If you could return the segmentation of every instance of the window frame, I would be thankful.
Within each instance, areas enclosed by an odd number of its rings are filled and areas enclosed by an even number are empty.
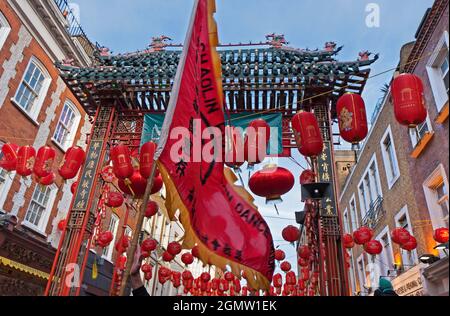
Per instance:
[[[108,261],[112,261],[113,254],[116,241],[116,238],[118,231],[120,223],[120,218],[117,214],[113,213],[111,213],[110,222],[109,220],[108,231],[111,227],[111,223],[113,219],[115,220],[114,227],[113,231],[110,232],[113,234],[113,239],[106,250],[106,255],[104,250],[102,253],[102,257],[106,258]]]
[[[436,182],[438,182],[440,177],[442,178],[442,181],[449,191],[449,183],[447,175],[444,167],[441,163],[429,176],[423,183],[423,188],[430,218],[432,223],[433,229],[437,229],[441,227],[447,227],[445,220],[441,215],[441,207],[437,193],[435,188],[436,186]],[[437,211],[439,207],[439,214]],[[448,196],[447,199],[448,202]]]
[[[346,208],[343,213],[344,228],[344,232],[347,233],[351,233],[351,217],[349,215],[348,208]]]
[[[391,126],[389,125],[385,133],[381,139],[380,144],[386,177],[387,177],[388,188],[390,191],[401,176],[401,172],[398,160],[397,152]],[[389,152],[387,152],[385,143],[388,137],[390,138],[391,146],[393,150],[394,157],[394,161],[391,161]],[[392,162],[397,171],[397,175],[391,176],[393,172],[391,165]]]
[[[360,206],[361,220],[363,221],[368,212],[369,212],[372,205],[379,197],[383,197],[383,193],[376,153],[375,152],[368,164],[366,169],[363,173],[360,181],[358,185],[358,193],[360,200]],[[372,199],[373,191],[372,185],[376,186],[378,196],[373,198],[375,199],[369,203],[368,203],[366,193],[370,199]],[[371,170],[373,166],[375,169],[375,177],[374,182],[372,181]],[[366,180],[368,179],[370,187],[366,187]],[[364,193],[360,190],[363,185]],[[366,204],[369,204],[367,207],[366,209]]]
[[[427,117],[425,122],[421,124],[414,128],[409,129],[409,135],[412,146],[414,150],[427,133],[432,133],[434,132],[430,117],[428,111],[427,113]],[[420,134],[420,130],[426,125],[428,129],[421,137]],[[418,134],[421,138],[416,138]]]
[[[29,61],[27,66],[23,74],[16,91],[14,95],[11,100],[14,105],[23,113],[32,120],[35,124],[39,124],[37,121],[38,117],[48,93],[52,80],[52,79],[48,71],[40,61],[36,57],[32,56]],[[39,69],[44,77],[41,88],[30,110],[26,110],[22,106],[17,99],[18,94],[22,84],[29,86],[25,81],[25,78],[32,64]]]
[[[78,130],[81,119],[81,114],[75,105],[71,100],[68,99],[63,103],[63,107],[58,120],[55,128],[53,132],[52,140],[59,148],[65,152],[72,146],[74,142],[76,137],[75,137]],[[67,107],[72,111],[74,116],[72,125],[69,130],[65,125],[66,124],[61,123],[62,116],[64,112],[64,107]],[[58,129],[60,122],[66,130],[68,130],[69,139],[62,142],[62,143],[58,141],[55,135]]]
[[[37,183],[34,188],[32,196],[30,200],[21,225],[33,230],[44,236],[47,236],[46,231],[48,224],[50,216],[52,212],[58,191],[58,187],[54,184],[47,187],[50,191],[48,200],[44,210],[44,214],[41,215],[38,225],[30,222],[26,219],[29,211],[30,211],[30,207],[34,201],[34,197],[36,190],[42,190]],[[40,203],[34,202],[38,204]]]
[[[1,51],[11,31],[11,27],[10,24],[2,12],[0,10],[0,49]]]
[[[356,202],[356,198],[355,194],[353,194],[351,199],[350,200],[349,205],[352,228],[352,231],[356,231],[359,227],[360,223],[360,221],[357,203]],[[352,206],[353,205],[354,205],[354,211],[353,213]]]
[[[391,237],[390,230],[389,226],[386,226],[378,235],[375,239],[376,240],[380,242],[383,246],[383,251],[380,255],[377,255],[377,259],[379,260],[380,265],[379,265],[382,276],[383,277],[387,277],[389,276],[389,272],[393,270],[394,268],[394,256],[393,245]],[[389,253],[390,257],[386,254],[383,255],[383,252],[385,252],[386,248],[382,240],[385,237],[387,237],[389,243],[388,248]],[[391,259],[391,262],[384,262],[384,260],[382,260],[382,254],[387,260]],[[386,272],[385,270],[386,266],[388,268]],[[383,265],[380,264],[383,263]]]
[[[409,213],[408,206],[409,205],[405,205],[394,217],[395,221],[395,227],[398,228],[403,228],[400,224],[400,220],[404,217],[405,217],[408,225],[408,229],[407,230],[411,233],[409,234],[414,235],[413,230],[413,228]],[[400,248],[403,270],[407,271],[414,267],[413,266],[418,264],[418,258],[417,249],[413,250],[411,253],[411,258],[413,262],[408,262],[412,265],[410,266],[405,266],[404,257],[405,252],[409,252]]]
[[[367,282],[367,274],[364,256],[364,254],[361,254],[357,259],[357,263],[356,268],[357,266],[357,271],[359,291],[361,296],[366,296],[366,288],[363,286],[366,286]],[[361,277],[360,265],[362,268],[362,273],[363,275]]]
[[[442,65],[442,57],[447,57],[448,62],[448,54],[443,53],[442,50],[446,48],[448,53],[450,51],[449,38],[449,33],[446,31],[444,31],[431,56],[428,61],[426,68],[431,87],[432,92],[435,103],[438,113],[441,112],[444,107],[449,100],[448,93],[445,89],[446,89],[442,76],[441,70],[439,66]],[[447,73],[448,74],[450,70],[448,70]]]

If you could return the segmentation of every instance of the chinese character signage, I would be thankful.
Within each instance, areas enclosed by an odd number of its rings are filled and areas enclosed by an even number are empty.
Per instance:
[[[322,212],[321,216],[338,216],[337,211],[336,200],[333,181],[334,181],[334,169],[332,157],[331,146],[331,142],[324,142],[324,150],[322,154],[318,158],[318,166],[319,182],[330,183],[330,185],[322,204],[323,205]]]

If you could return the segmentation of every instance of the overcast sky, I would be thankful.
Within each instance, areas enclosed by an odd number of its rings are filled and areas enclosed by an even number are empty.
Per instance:
[[[356,60],[359,52],[366,50],[375,53],[380,53],[380,59],[372,66],[372,75],[397,67],[400,48],[406,43],[414,40],[414,36],[426,10],[434,2],[430,0],[382,0],[378,1],[350,0],[216,0],[219,37],[222,43],[236,42],[263,41],[267,33],[284,33],[291,46],[298,48],[321,49],[326,41],[333,41],[345,47],[337,58],[344,61]],[[110,48],[115,53],[122,53],[146,48],[153,36],[165,35],[171,37],[174,43],[183,43],[193,3],[193,0],[78,0],[73,2],[79,5],[81,23],[90,39]],[[380,91],[384,83],[389,82],[392,76],[392,72],[369,80],[363,96],[366,102],[369,114],[372,113],[378,100],[382,95]],[[297,179],[296,187],[285,198],[285,202],[279,206],[281,217],[294,219],[294,212],[304,209],[300,202],[300,186]],[[295,249],[281,241],[281,229],[288,224],[295,224],[295,221],[267,218],[277,245],[288,252],[288,257],[295,264]],[[378,4],[380,11],[380,27],[369,28],[366,24],[367,6],[372,3]],[[267,216],[277,216],[273,207],[265,207],[263,199],[256,199],[262,213]],[[301,172],[301,168],[283,159],[280,164],[289,168],[297,178]],[[297,160],[301,161],[300,154],[294,153]]]

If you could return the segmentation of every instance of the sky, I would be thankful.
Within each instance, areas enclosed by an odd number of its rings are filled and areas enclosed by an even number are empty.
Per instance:
[[[296,48],[323,49],[325,42],[332,41],[344,46],[337,58],[342,61],[356,60],[359,52],[367,50],[373,53],[380,53],[380,58],[372,67],[371,76],[394,68],[398,65],[401,46],[412,41],[426,9],[432,6],[432,0],[291,0],[217,0],[217,19],[220,43],[256,42],[265,40],[265,35],[271,33],[284,34],[291,46]],[[121,53],[145,49],[153,36],[167,35],[175,42],[183,44],[194,0],[78,0],[74,1],[79,7],[81,25],[91,40],[109,48],[115,53]],[[293,172],[297,180],[294,189],[284,197],[284,203],[279,205],[280,217],[294,219],[296,211],[304,210],[300,198],[299,176],[302,171],[301,167],[282,159],[279,163]],[[369,120],[378,100],[383,96],[380,90],[385,83],[389,83],[392,77],[392,70],[386,74],[369,80],[363,95],[369,115]],[[275,245],[286,251],[291,262],[295,263],[296,254],[294,247],[282,241],[281,232],[284,227],[291,224],[295,225],[295,220],[290,220],[267,218],[275,241]],[[368,27],[366,21],[369,14],[366,9],[375,3],[379,9],[379,27]],[[263,199],[257,198],[256,203],[264,216],[278,216],[272,205],[266,207]],[[296,160],[305,165],[297,151],[292,151]],[[247,181],[247,170],[243,170],[244,182]]]

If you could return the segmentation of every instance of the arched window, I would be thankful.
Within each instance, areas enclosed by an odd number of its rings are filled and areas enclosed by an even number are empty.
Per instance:
[[[65,151],[70,147],[71,147],[75,139],[76,132],[77,132],[81,117],[80,113],[72,102],[67,100],[64,104],[60,117],[53,136],[53,141],[58,145]]]
[[[36,121],[48,91],[51,81],[51,77],[42,65],[36,58],[32,57],[28,65],[23,78],[13,100],[16,105],[32,119]]]
[[[7,20],[4,15],[0,11],[0,50],[1,50],[11,30],[11,28]]]

